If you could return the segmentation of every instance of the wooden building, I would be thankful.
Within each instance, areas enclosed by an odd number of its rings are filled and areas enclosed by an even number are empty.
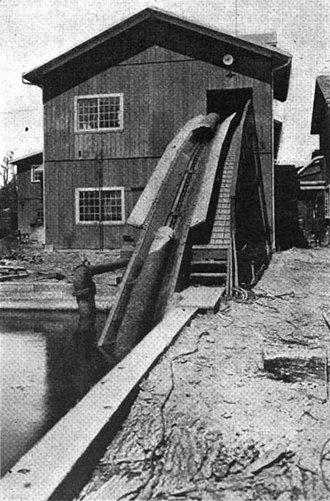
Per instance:
[[[13,160],[12,164],[16,165],[17,169],[16,175],[17,195],[18,204],[17,209],[17,217],[18,229],[21,235],[26,235],[27,237],[38,241],[44,243],[45,238],[43,213],[44,215],[43,178],[43,153],[39,151]]]
[[[126,225],[126,221],[164,150],[175,134],[189,119],[199,114],[215,111],[224,118],[243,107],[248,99],[252,99],[256,120],[258,143],[270,227],[274,232],[274,144],[273,99],[286,101],[292,57],[274,46],[273,38],[259,36],[238,38],[152,8],[148,8],[23,76],[27,80],[43,89],[44,116],[44,170],[46,243],[61,248],[108,248],[121,246],[124,241],[136,241],[139,230]]]
[[[316,78],[311,129],[311,133],[319,135],[319,146],[318,155],[323,156],[325,161],[325,162],[322,166],[322,171],[321,176],[324,183],[323,191],[319,198],[320,198],[320,204],[323,205],[322,213],[326,221],[327,226],[330,226],[330,75],[323,75]]]
[[[299,188],[298,209],[298,214],[300,225],[307,242],[322,243],[326,231],[327,219],[329,220],[329,209],[326,204],[329,199],[329,184],[327,187],[327,182],[329,171],[324,156],[318,155],[318,149],[314,154],[312,160],[305,165],[297,169],[297,176]]]
[[[275,165],[275,212],[276,234],[276,246],[277,250],[284,250],[293,247],[305,247],[307,242],[301,227],[299,225],[298,208],[300,193],[299,183],[297,175],[297,169],[295,165],[285,164],[287,165]]]

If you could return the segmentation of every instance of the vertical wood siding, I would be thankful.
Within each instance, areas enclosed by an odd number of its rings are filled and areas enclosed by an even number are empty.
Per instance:
[[[93,225],[75,224],[75,188],[82,188],[99,187],[99,165],[97,161],[92,161],[56,162],[46,162],[45,166],[46,186],[46,241],[60,248],[99,248],[99,235],[100,229],[98,224]],[[125,186],[125,221],[127,219],[137,201],[153,170],[157,161],[153,159],[137,159],[125,160],[124,159],[102,161],[103,187]],[[105,248],[117,248],[123,244],[123,235],[130,235],[135,239],[138,235],[138,231],[126,225],[103,225],[104,243]]]
[[[325,156],[326,162],[325,176],[326,186],[330,183],[330,129],[330,105],[328,104],[324,111],[322,125],[321,123],[320,140],[320,153]]]
[[[252,88],[262,166],[265,179],[266,198],[270,200],[268,208],[271,212],[272,186],[272,90],[269,84],[238,74],[230,75],[228,70],[153,46],[140,54],[92,78],[45,103],[45,142],[47,219],[46,242],[60,246],[97,247],[98,229],[74,225],[74,187],[95,185],[97,175],[96,158],[102,159],[104,181],[111,186],[127,186],[126,200],[127,210],[131,211],[140,193],[129,191],[132,186],[145,185],[158,159],[173,136],[187,120],[200,113],[205,113],[207,108],[207,90],[225,89]],[[74,96],[100,93],[124,93],[124,130],[119,132],[74,133]],[[122,245],[122,233],[132,232],[136,234],[136,230],[112,226],[106,228],[105,246]]]
[[[18,229],[23,233],[31,233],[33,228],[30,224],[36,222],[37,209],[42,208],[42,190],[41,183],[31,183],[31,165],[25,166],[22,168],[18,167],[17,178],[18,206]]]

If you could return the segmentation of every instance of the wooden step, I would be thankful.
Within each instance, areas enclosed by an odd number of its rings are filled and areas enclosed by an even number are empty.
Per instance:
[[[205,273],[220,272],[226,272],[227,268],[227,260],[199,260],[197,261],[192,261],[191,264],[191,269],[192,273],[205,272]]]
[[[203,273],[199,272],[197,273],[191,273],[190,275],[190,279],[192,283],[197,283],[203,285],[216,285],[216,284],[220,285],[226,283],[227,273]]]
[[[229,247],[230,243],[229,239],[219,238],[217,239],[215,238],[211,240],[211,244],[214,245],[214,248],[226,249]]]
[[[210,242],[211,243],[212,243],[217,240],[222,240],[224,239],[229,241],[230,240],[230,236],[229,232],[221,230],[222,229],[218,228],[217,229],[211,237]]]
[[[206,312],[215,313],[218,309],[222,296],[225,290],[223,286],[214,287],[197,285],[199,286],[191,286],[184,290],[180,292],[180,296],[179,307],[197,307],[199,312]]]
[[[227,255],[228,253],[227,248],[220,248],[212,246],[206,245],[194,245],[192,249],[192,261],[216,260],[227,260]]]
[[[199,266],[202,265],[222,265],[227,265],[227,259],[206,259],[204,260],[195,260],[191,262],[191,265]]]
[[[228,234],[230,233],[230,229],[229,220],[228,222],[224,221],[220,221],[216,222],[213,228],[212,235],[216,233],[223,233],[221,234],[228,233]]]

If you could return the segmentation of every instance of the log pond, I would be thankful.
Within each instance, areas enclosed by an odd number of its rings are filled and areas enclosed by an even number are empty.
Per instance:
[[[3,475],[87,392],[91,385],[106,370],[105,364],[96,353],[87,361],[77,343],[76,331],[79,317],[77,313],[41,312],[8,312],[2,311],[0,317],[1,377],[1,421],[2,425],[1,448],[1,475]],[[105,320],[105,315],[97,314],[96,329],[99,334]]]

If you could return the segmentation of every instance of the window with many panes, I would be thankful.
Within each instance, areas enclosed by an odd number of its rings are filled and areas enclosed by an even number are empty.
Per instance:
[[[95,224],[99,223],[110,224],[124,224],[125,220],[124,191],[124,187],[117,187],[109,188],[104,187],[100,188],[80,188],[76,189],[76,223],[85,224]]]
[[[123,94],[103,94],[105,95],[77,96],[75,99],[75,130],[79,132],[111,131],[123,129]]]

